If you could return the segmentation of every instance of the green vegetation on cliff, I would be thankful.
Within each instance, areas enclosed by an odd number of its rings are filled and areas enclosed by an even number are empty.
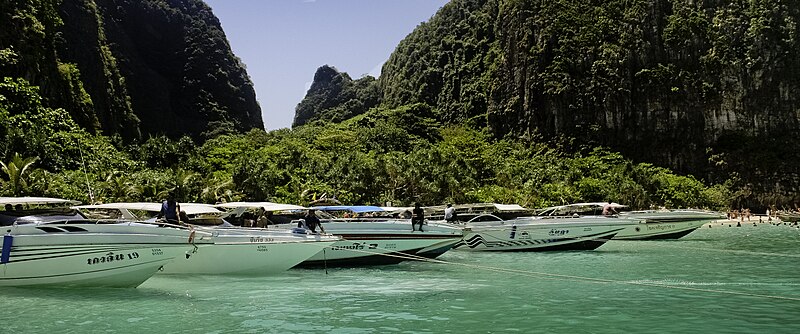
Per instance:
[[[426,204],[481,202],[517,203],[533,207],[579,201],[615,200],[641,209],[653,206],[720,208],[754,203],[783,205],[796,199],[797,169],[778,154],[796,158],[795,119],[786,115],[795,110],[793,68],[776,73],[776,66],[796,66],[793,23],[798,14],[794,4],[768,0],[729,5],[710,2],[688,6],[667,0],[588,3],[567,0],[551,2],[454,0],[404,40],[384,67],[381,79],[366,77],[355,80],[327,65],[319,69],[306,99],[298,106],[294,129],[264,133],[251,84],[211,11],[200,0],[0,1],[0,159],[5,165],[0,176],[0,195],[43,195],[97,202],[162,200],[168,190],[177,191],[180,201],[265,200],[306,204],[322,197],[334,197],[345,203],[409,205],[416,200]],[[697,166],[702,160],[701,178],[680,175],[658,165],[688,170]],[[764,56],[739,44],[775,42]],[[731,33],[745,17],[755,32]],[[758,154],[757,168],[739,155]],[[773,39],[759,39],[762,34],[774,34]],[[764,3],[787,10],[776,12]],[[755,111],[756,104],[771,111]]]
[[[319,120],[335,122],[340,122],[358,115],[362,114],[379,103],[380,94],[377,82],[374,77],[368,76],[353,81],[348,74],[339,72],[334,68],[325,65],[316,70],[313,82],[305,97],[297,106],[293,126],[299,126],[314,120]]]
[[[198,139],[207,139],[222,133],[242,132],[264,126],[251,82],[238,58],[234,56],[217,19],[201,0],[112,0],[106,1],[84,0],[0,0],[0,77],[20,78],[38,87],[44,107],[63,108],[80,127],[91,133],[118,135],[127,142],[162,134],[175,138],[185,135]]]
[[[609,147],[636,161],[649,162],[717,183],[729,182],[743,197],[732,205],[759,206],[774,204],[791,206],[800,199],[800,167],[791,162],[800,159],[800,101],[794,92],[800,91],[799,2],[786,0],[732,1],[637,0],[586,1],[452,0],[429,21],[418,26],[396,49],[384,66],[379,80],[380,106],[388,109],[420,102],[431,106],[438,122],[484,129],[494,138],[523,138],[540,135],[544,138],[573,138],[585,145]],[[336,101],[339,96],[328,96],[327,101]]]
[[[434,115],[428,106],[421,104],[395,109],[375,109],[339,124],[307,125],[294,130],[283,129],[267,133],[257,129],[245,134],[221,135],[198,146],[188,137],[178,140],[155,136],[143,144],[115,147],[105,136],[89,134],[74,125],[70,119],[43,118],[27,129],[42,129],[46,126],[64,140],[53,146],[26,148],[22,157],[35,160],[24,174],[0,173],[0,195],[38,195],[72,198],[86,202],[155,201],[163,199],[168,191],[175,191],[181,201],[206,202],[245,200],[286,202],[307,204],[322,197],[335,198],[345,203],[409,205],[416,201],[428,204],[479,202],[518,203],[533,207],[579,201],[597,201],[611,199],[640,208],[653,206],[722,208],[730,195],[724,187],[708,187],[692,177],[678,176],[665,169],[646,164],[636,164],[616,153],[605,149],[585,147],[577,153],[567,153],[560,148],[533,141],[493,140],[487,133],[460,126],[442,126],[433,119]],[[30,105],[40,109],[38,115],[59,114],[38,105],[36,89],[19,83],[14,86],[29,93]],[[50,155],[29,155],[49,149]],[[28,119],[19,114],[11,123]],[[28,132],[19,137],[31,138],[37,134]],[[16,159],[8,159],[8,164],[17,166]]]

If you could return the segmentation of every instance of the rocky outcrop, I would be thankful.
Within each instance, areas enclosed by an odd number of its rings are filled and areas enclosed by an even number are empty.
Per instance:
[[[347,73],[343,73],[328,65],[324,65],[317,69],[312,84],[303,100],[297,105],[293,126],[299,126],[315,120],[321,120],[339,122],[361,114],[380,103],[380,91],[375,77],[367,76],[353,81]]]
[[[0,51],[12,56],[0,62],[1,76],[23,78],[34,85],[39,86],[48,106],[65,109],[80,126],[92,132],[100,131],[108,135],[119,134],[123,139],[134,140],[147,135],[163,134],[173,137],[188,135],[202,140],[226,132],[240,132],[263,127],[260,107],[256,100],[252,83],[239,59],[233,53],[218,20],[207,5],[200,0],[43,0],[21,1],[0,0],[0,29]]]

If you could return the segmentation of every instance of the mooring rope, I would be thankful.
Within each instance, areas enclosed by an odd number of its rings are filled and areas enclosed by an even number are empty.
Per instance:
[[[348,251],[360,252],[375,255],[380,255],[399,258],[409,260],[414,260],[426,262],[465,267],[489,271],[507,273],[530,277],[581,281],[599,283],[610,283],[614,284],[643,286],[682,290],[733,295],[772,299],[796,301],[800,301],[800,297],[793,297],[759,294],[743,292],[713,289],[697,288],[693,287],[669,285],[657,283],[640,281],[627,281],[572,275],[560,274],[505,268],[453,262],[414,255],[381,248],[375,248],[391,252],[389,253],[382,253],[365,250],[350,250]],[[345,239],[341,240],[350,241]]]

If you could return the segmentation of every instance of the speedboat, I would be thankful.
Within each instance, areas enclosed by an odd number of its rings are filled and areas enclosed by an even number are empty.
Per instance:
[[[594,250],[634,223],[628,220],[602,217],[568,217],[560,218],[522,217],[505,220],[491,213],[476,215],[463,224],[464,235],[462,240],[454,246],[454,250],[479,251],[555,251],[578,250]]]
[[[693,210],[650,210],[646,211],[633,211],[620,213],[618,217],[632,220],[637,222],[637,224],[619,233],[614,239],[627,240],[634,240],[677,239],[687,235],[707,223],[726,218],[723,214],[711,211]]]
[[[328,235],[310,235],[302,231],[295,233],[291,231],[233,227],[225,223],[221,216],[222,212],[213,206],[202,204],[180,203],[181,210],[185,212],[193,229],[205,233],[203,238],[212,244],[205,247],[199,247],[185,257],[177,259],[164,267],[162,274],[226,274],[249,275],[268,275],[283,272],[306,260],[313,255],[334,243],[338,238]],[[161,203],[112,203],[106,204],[82,206],[76,207],[85,212],[96,211],[108,214],[112,211],[118,211],[115,215],[124,219],[145,220],[156,223],[153,217],[160,211]],[[194,221],[207,225],[193,225]]]
[[[627,219],[635,223],[617,234],[613,239],[626,240],[671,239],[677,239],[689,234],[706,223],[726,218],[721,213],[710,211],[681,209],[677,210],[665,210],[627,211],[621,212],[614,216],[623,219]],[[540,210],[539,216],[553,217],[575,215],[600,215],[603,207],[609,203],[595,202],[592,203],[578,203],[567,205],[551,207]],[[627,206],[614,203],[610,203],[612,207],[621,209]]]
[[[279,213],[274,215],[276,221],[286,221],[285,217],[293,217],[290,223],[270,225],[269,229],[280,229],[289,230],[296,229],[304,211],[310,209],[326,212],[348,212],[358,217],[346,218],[322,217],[321,221],[325,232],[342,238],[331,246],[321,250],[307,260],[298,265],[298,267],[351,266],[395,264],[405,260],[417,258],[435,258],[452,248],[462,238],[462,232],[460,227],[433,224],[425,225],[422,231],[412,231],[410,220],[399,219],[385,216],[387,212],[380,207],[366,206],[332,206],[307,208],[285,204],[264,202],[254,203],[234,203],[222,204],[217,206],[240,211],[245,208]]]
[[[0,198],[0,205],[10,204],[13,209],[0,211],[3,234],[0,261],[0,286],[35,286],[44,285],[62,287],[136,287],[149,278],[165,265],[176,258],[187,254],[203,243],[198,237],[202,234],[183,228],[159,227],[155,225],[127,222],[89,220],[63,206],[77,202],[58,199],[38,198]]]

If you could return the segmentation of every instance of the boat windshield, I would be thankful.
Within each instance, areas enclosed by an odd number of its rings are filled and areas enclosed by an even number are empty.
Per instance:
[[[19,210],[5,211],[0,211],[0,226],[10,226],[14,224],[28,224],[58,220],[85,219],[85,217],[75,210],[68,208],[45,208],[36,208]]]

